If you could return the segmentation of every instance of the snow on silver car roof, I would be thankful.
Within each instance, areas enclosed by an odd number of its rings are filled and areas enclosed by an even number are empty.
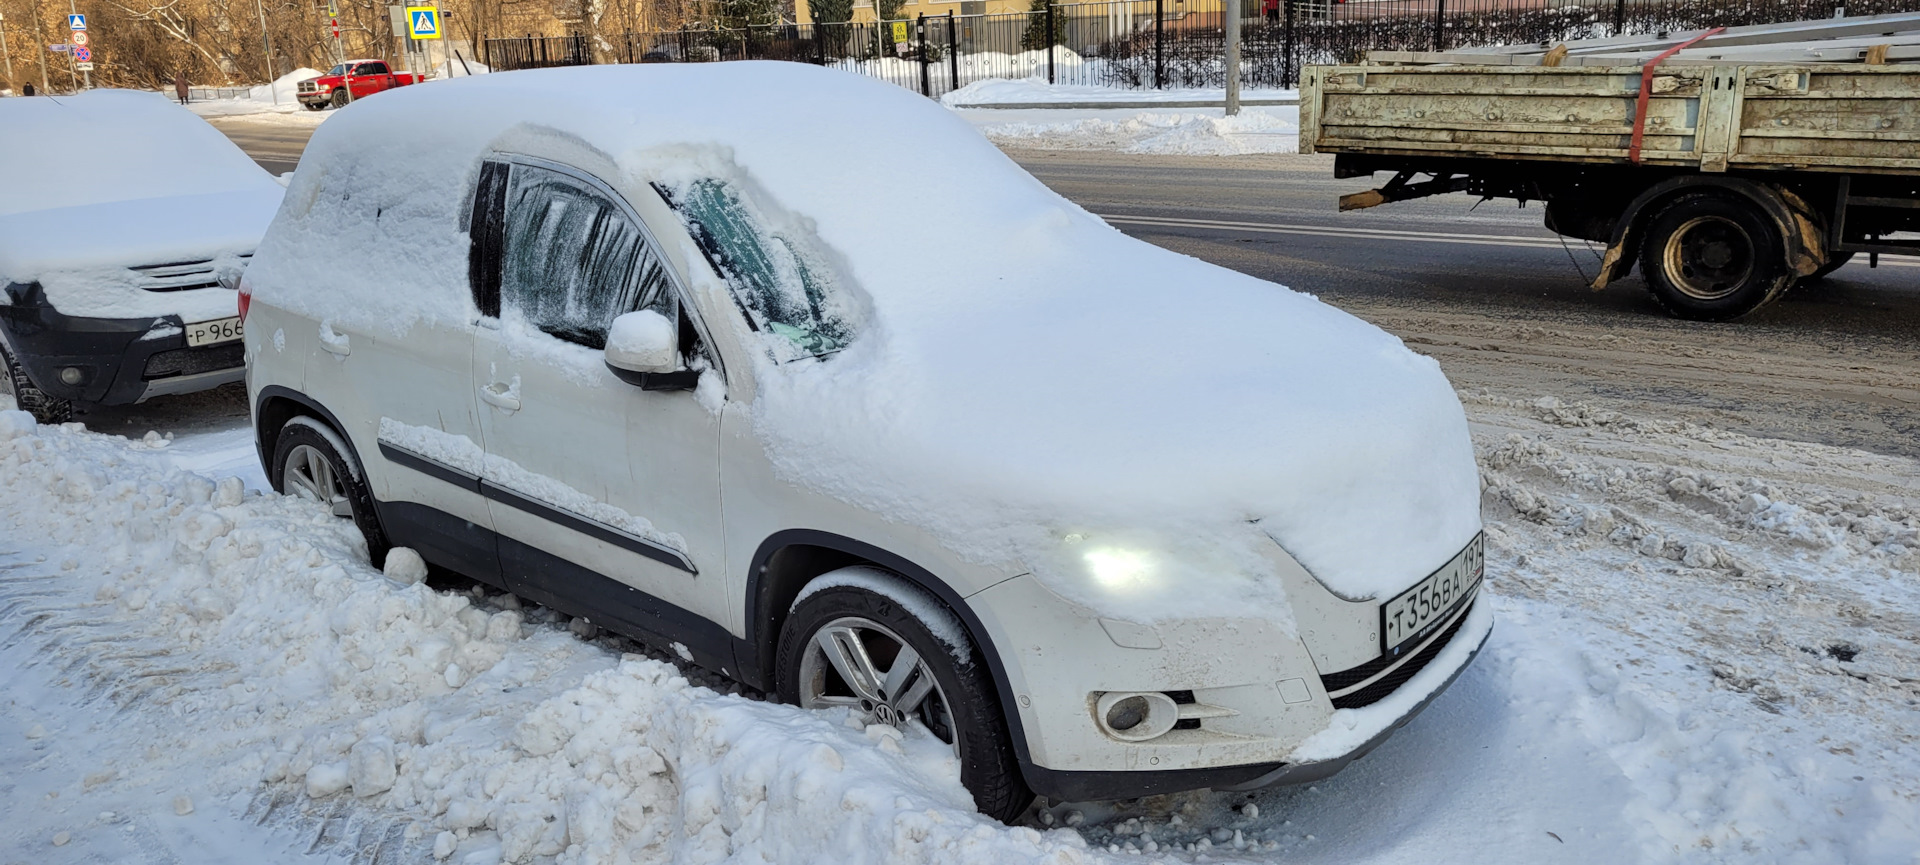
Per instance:
[[[1479,531],[1477,474],[1462,408],[1435,362],[1407,350],[1397,339],[1312,297],[1128,238],[1033,179],[949,110],[894,85],[792,62],[562,68],[485,76],[396,90],[351,106],[318,129],[289,190],[288,202],[248,274],[259,297],[350,326],[403,331],[417,323],[471,321],[462,212],[481,155],[509,140],[518,149],[551,135],[605,154],[614,186],[633,192],[702,176],[724,179],[801,222],[839,265],[835,282],[869,312],[848,347],[826,359],[756,366],[755,428],[784,478],[925,529],[968,558],[1038,574],[1057,590],[1098,608],[1147,619],[1221,609],[1281,609],[1269,546],[1276,541],[1319,579],[1351,598],[1395,593],[1446,562]]]

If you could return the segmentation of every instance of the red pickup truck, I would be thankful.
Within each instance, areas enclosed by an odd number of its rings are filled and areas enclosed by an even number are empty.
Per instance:
[[[297,98],[307,109],[318,111],[330,106],[339,108],[356,99],[386,90],[417,83],[422,79],[414,73],[393,73],[386,61],[375,59],[360,59],[338,64],[321,76],[300,82],[297,86]]]

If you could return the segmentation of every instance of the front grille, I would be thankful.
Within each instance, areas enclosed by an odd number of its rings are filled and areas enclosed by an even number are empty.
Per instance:
[[[185,348],[159,352],[149,357],[143,373],[143,380],[150,380],[239,368],[244,365],[244,342],[231,342],[223,345],[199,348]]]
[[[140,286],[147,291],[166,292],[204,288],[219,287],[214,261],[212,259],[139,266],[128,268],[148,280]],[[250,258],[251,253],[239,256],[243,261]]]
[[[1388,696],[1417,674],[1444,650],[1467,620],[1471,609],[1470,603],[1448,628],[1431,641],[1418,653],[1412,656],[1385,656],[1362,666],[1322,676],[1323,686],[1330,694],[1363,681],[1398,662],[1397,666],[1364,688],[1331,700],[1336,709],[1353,709],[1370,705]]]

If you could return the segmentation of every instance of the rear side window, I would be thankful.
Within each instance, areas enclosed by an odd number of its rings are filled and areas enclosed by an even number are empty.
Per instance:
[[[672,319],[679,313],[663,262],[630,215],[595,184],[562,172],[525,164],[490,163],[485,167],[476,193],[475,252],[474,268],[476,301],[483,313],[519,319],[555,337],[595,349],[603,348],[612,318],[637,309],[655,308]]]
[[[656,184],[656,188],[680,216],[714,269],[724,278],[736,303],[756,329],[782,338],[775,345],[779,360],[824,356],[843,349],[854,336],[845,295],[833,281],[831,268],[809,240],[775,226],[729,183],[712,178],[697,180],[676,189]]]
[[[381,62],[372,62],[359,65],[354,74],[359,75],[382,75],[388,73],[388,69],[385,63]]]

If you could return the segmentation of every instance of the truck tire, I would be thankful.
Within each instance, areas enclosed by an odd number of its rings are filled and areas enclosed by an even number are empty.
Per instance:
[[[336,109],[344,107],[351,101],[351,94],[344,88],[337,88],[332,91],[330,102],[331,106]]]
[[[329,106],[323,103],[311,102],[302,103],[307,110],[314,111],[319,111]]]
[[[1695,192],[1676,197],[1651,218],[1641,249],[1641,271],[1656,302],[1672,316],[1699,321],[1729,321],[1747,314],[1777,297],[1794,283],[1796,276],[1787,266],[1784,239],[1771,218],[1752,204],[1733,196],[1710,192]]]
[[[36,387],[28,377],[24,369],[4,349],[0,349],[0,361],[4,362],[7,383],[14,398],[18,409],[29,412],[38,423],[51,425],[68,422],[72,419],[73,405],[69,400],[53,397]]]

